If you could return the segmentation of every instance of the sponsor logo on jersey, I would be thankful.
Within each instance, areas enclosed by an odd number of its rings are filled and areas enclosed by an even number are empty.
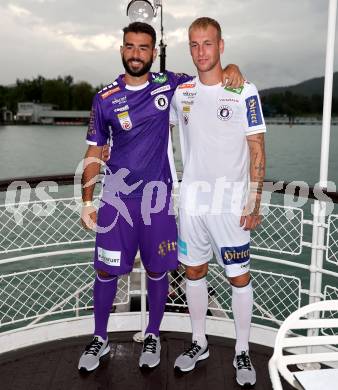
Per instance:
[[[154,100],[155,106],[160,110],[165,110],[167,109],[169,105],[168,98],[163,94],[159,94],[161,95],[157,95]]]
[[[104,99],[105,99],[115,93],[121,90],[119,89],[121,88],[117,87],[112,89],[111,89],[107,91],[102,94],[101,93],[101,98]]]
[[[190,106],[183,106],[183,120],[185,125],[188,125],[189,120]]]
[[[114,109],[114,112],[120,112],[127,111],[129,110],[129,106],[128,105],[124,105],[124,106]]]
[[[132,123],[130,118],[129,115],[128,111],[120,113],[119,112],[117,116],[118,118],[120,123],[123,130],[129,131],[132,127]]]
[[[239,264],[244,263],[249,261],[250,259],[250,243],[241,246],[225,247],[221,247],[221,254],[224,265]]]
[[[120,98],[114,98],[111,103],[114,105],[115,104],[123,104],[127,103],[127,98],[128,97],[124,96]]]
[[[240,95],[242,92],[244,88],[244,86],[242,86],[238,88],[224,87],[225,90],[230,92],[235,93]]]
[[[181,105],[193,105],[194,102],[193,101],[185,100],[180,102],[183,104]]]
[[[185,83],[180,85],[179,84],[178,89],[185,89],[194,88],[196,84],[194,83]]]
[[[257,95],[252,95],[254,96],[249,97],[246,99],[247,113],[247,119],[249,127],[257,126],[262,124],[263,123]]]
[[[119,251],[112,251],[104,249],[105,248],[98,247],[98,260],[110,266],[120,266],[121,260],[121,252]]]
[[[162,92],[167,91],[171,89],[171,86],[170,85],[166,85],[161,87],[160,87],[156,89],[151,92],[151,95],[155,95]]]
[[[179,238],[178,239],[178,249],[179,253],[184,254],[182,255],[187,255],[188,251],[187,250],[187,243]]]
[[[230,102],[239,103],[239,100],[238,99],[230,98],[220,98],[219,101],[222,102]]]
[[[197,92],[191,92],[185,91],[184,93],[183,91],[183,96],[187,98],[194,98],[196,96]]]
[[[93,106],[91,110],[89,124],[87,134],[88,136],[92,136],[96,134],[95,123],[95,109]]]
[[[172,241],[166,240],[168,241],[163,240],[159,245],[158,249],[158,253],[161,257],[165,257],[169,252],[173,252],[176,251],[177,245],[176,241]]]
[[[233,115],[233,111],[230,106],[226,105],[222,105],[224,106],[220,106],[217,111],[217,116],[219,120],[225,121],[229,120],[232,116]]]
[[[165,83],[168,79],[167,75],[165,74],[159,74],[158,76],[153,79],[153,82],[160,84],[161,84]]]

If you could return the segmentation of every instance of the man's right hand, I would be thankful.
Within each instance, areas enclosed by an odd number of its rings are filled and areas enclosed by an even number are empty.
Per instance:
[[[83,206],[81,212],[81,223],[84,229],[88,230],[92,230],[95,231],[97,218],[97,212],[95,207],[93,206]]]
[[[101,157],[102,161],[107,162],[108,159],[109,161],[110,155],[110,146],[107,144],[103,146],[102,151],[102,155]]]

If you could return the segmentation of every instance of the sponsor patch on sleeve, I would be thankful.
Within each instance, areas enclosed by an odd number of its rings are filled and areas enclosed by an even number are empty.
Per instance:
[[[223,262],[226,265],[237,264],[243,263],[249,261],[250,257],[250,243],[241,246],[225,247],[221,247],[221,254]]]
[[[112,251],[99,247],[98,248],[98,260],[110,266],[120,266],[121,260],[121,252],[119,251]]]
[[[89,125],[88,127],[87,136],[90,137],[94,136],[96,134],[95,123],[95,109],[96,108],[92,107],[90,115]]]
[[[263,122],[262,119],[261,111],[259,101],[257,95],[254,95],[246,99],[247,115],[248,126],[251,127],[262,125]]]

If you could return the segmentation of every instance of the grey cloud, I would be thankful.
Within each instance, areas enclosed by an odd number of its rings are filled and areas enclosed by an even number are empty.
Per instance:
[[[324,74],[325,48],[328,2],[313,0],[283,0],[285,1],[269,0],[193,0],[184,3],[180,0],[163,0],[164,7],[165,37],[174,37],[167,41],[167,69],[195,73],[186,42],[181,42],[175,38],[175,31],[186,31],[190,23],[198,16],[210,16],[217,19],[222,27],[226,45],[223,63],[233,62],[238,64],[248,78],[260,88],[296,83],[308,78]],[[98,84],[108,82],[123,70],[117,48],[121,35],[121,29],[130,22],[124,13],[129,0],[115,0],[94,2],[87,0],[20,0],[6,1],[0,0],[0,12],[4,15],[0,32],[1,49],[6,53],[0,76],[0,84],[8,84],[14,82],[16,78],[33,77],[39,74],[49,77],[70,73],[77,79],[86,80],[94,84]],[[12,16],[8,11],[9,4],[26,9],[32,14],[26,17]],[[159,31],[159,17],[154,27]],[[103,44],[95,44],[95,39],[102,40]],[[86,52],[87,45],[92,51]],[[338,39],[336,39],[336,49],[338,49]],[[158,70],[158,62],[153,67]]]

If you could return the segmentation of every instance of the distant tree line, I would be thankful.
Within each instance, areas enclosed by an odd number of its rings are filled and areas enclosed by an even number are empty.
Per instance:
[[[17,106],[18,102],[25,102],[48,103],[54,104],[59,110],[90,110],[92,99],[96,91],[102,88],[102,85],[95,88],[88,83],[83,81],[74,83],[73,77],[69,75],[62,77],[58,77],[54,79],[47,79],[42,76],[39,76],[31,80],[26,79],[22,80],[18,79],[15,85],[11,86],[0,86],[0,107],[6,107],[14,113],[17,113]],[[290,117],[299,116],[322,116],[323,97],[319,94],[314,94],[311,96],[296,94],[288,90],[280,93],[272,93],[262,97],[263,112],[266,116],[285,115]],[[338,115],[338,99],[334,98],[332,104],[332,115]]]
[[[17,112],[17,106],[18,102],[50,103],[56,105],[59,110],[90,110],[92,99],[95,93],[100,87],[94,88],[88,83],[83,81],[74,83],[73,77],[68,75],[64,77],[58,77],[54,79],[45,79],[42,75],[30,80],[26,79],[22,80],[18,79],[14,86],[0,86],[0,108],[5,107],[15,113]]]
[[[319,94],[315,94],[308,96],[297,94],[290,91],[286,91],[281,93],[274,93],[262,97],[262,105],[265,116],[286,115],[290,117],[301,116],[321,116],[323,108],[323,97]],[[338,99],[333,97],[332,106],[332,115],[338,116]]]

